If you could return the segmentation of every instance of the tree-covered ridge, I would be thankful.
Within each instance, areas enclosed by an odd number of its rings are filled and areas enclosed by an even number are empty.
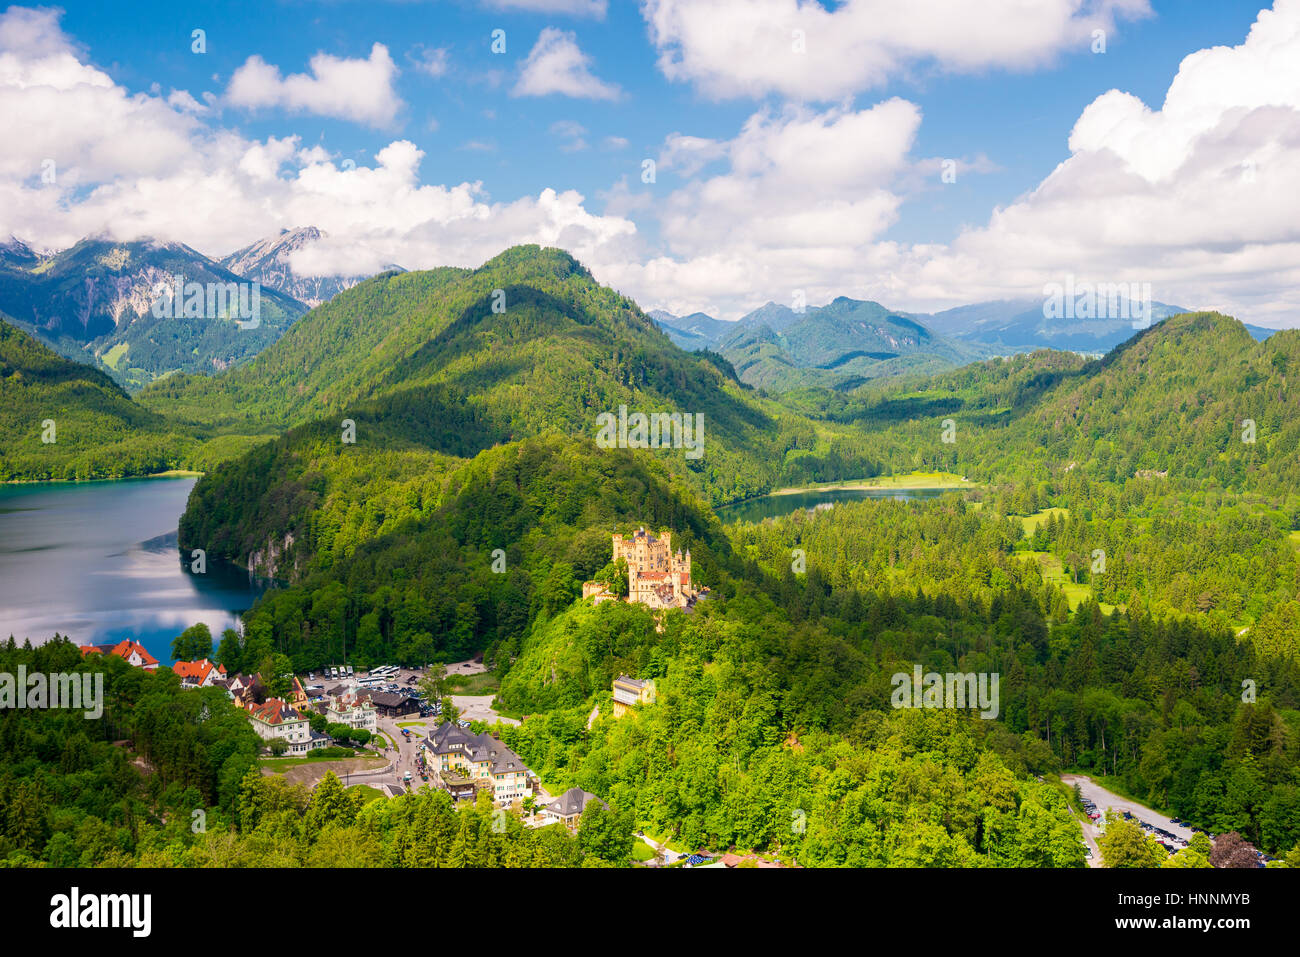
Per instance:
[[[322,494],[308,473],[287,480],[275,501],[302,519],[270,540],[278,545],[287,533],[293,540],[277,569],[283,573],[297,572],[298,584],[268,592],[246,618],[249,636],[289,655],[298,671],[347,657],[358,662],[455,660],[486,648],[503,656],[515,654],[532,618],[569,605],[586,581],[610,561],[610,529],[640,524],[670,528],[693,553],[697,577],[707,583],[727,557],[720,527],[697,497],[673,484],[661,465],[643,453],[609,450],[552,436],[503,445],[466,462],[424,454],[345,455],[335,479],[349,494],[336,500]],[[209,506],[199,483],[181,529],[182,547],[206,547],[210,554],[239,554],[221,534],[231,525],[218,510],[239,500],[223,497]],[[249,460],[249,482],[272,465]]]
[[[1075,356],[1043,352],[975,364],[928,379],[869,384],[846,395],[806,392],[793,396],[790,403],[806,413],[862,426],[866,454],[895,472],[921,468],[964,473],[978,481],[1025,483],[1056,481],[1122,482],[1141,474],[1256,493],[1285,493],[1300,487],[1300,394],[1287,383],[1300,363],[1300,331],[1286,330],[1258,343],[1239,321],[1212,312],[1174,316],[1140,332],[1100,360],[1084,361]],[[952,441],[943,441],[945,419],[953,419]]]
[[[62,357],[0,316],[0,481],[16,479],[78,479],[113,478],[179,468],[193,448],[193,440],[181,430],[173,429],[161,416],[137,405],[105,373]],[[53,432],[49,431],[48,421],[53,420]]]
[[[378,409],[398,394],[433,385],[463,395],[483,419],[500,425],[498,442],[551,432],[594,438],[599,431],[598,416],[608,413],[686,413],[703,418],[703,456],[686,458],[681,447],[656,451],[677,474],[716,504],[759,494],[783,482],[855,477],[871,466],[855,456],[853,431],[828,423],[818,424],[753,395],[717,357],[692,355],[679,350],[629,299],[595,283],[586,269],[561,250],[516,246],[475,270],[446,269],[379,276],[355,286],[305,317],[251,364],[214,378],[176,377],[141,394],[146,406],[210,428],[248,432],[267,426],[286,428],[328,418],[336,422],[367,403]],[[412,432],[407,442],[429,445],[427,438]]]

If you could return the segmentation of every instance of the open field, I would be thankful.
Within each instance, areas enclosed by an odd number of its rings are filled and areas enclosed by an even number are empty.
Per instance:
[[[938,472],[915,472],[892,476],[882,476],[855,482],[843,482],[811,485],[778,489],[770,494],[777,495],[788,495],[814,491],[860,490],[954,489],[975,488],[979,486],[954,473]]]

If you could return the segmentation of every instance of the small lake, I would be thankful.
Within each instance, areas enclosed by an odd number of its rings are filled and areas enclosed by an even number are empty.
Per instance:
[[[724,523],[747,522],[758,522],[768,518],[782,517],[802,509],[812,509],[820,505],[872,499],[890,499],[899,501],[930,499],[956,489],[901,488],[897,489],[820,489],[780,495],[772,494],[717,508],[715,512]]]
[[[170,641],[188,626],[203,621],[218,641],[224,628],[237,627],[238,615],[249,608],[264,589],[241,568],[208,558],[206,574],[193,574],[177,546],[177,527],[195,478],[180,477],[98,482],[0,485],[0,641],[13,634],[20,643],[27,637],[36,645],[60,632],[79,644],[99,644],[131,638],[141,642],[162,664],[171,663]]]

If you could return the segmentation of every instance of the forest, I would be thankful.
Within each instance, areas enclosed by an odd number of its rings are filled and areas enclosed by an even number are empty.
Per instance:
[[[181,691],[169,673],[111,675],[114,720],[92,734],[57,715],[3,716],[3,818],[10,862],[49,862],[91,817],[124,861],[233,865],[264,858],[307,867],[337,862],[348,845],[383,863],[624,864],[631,827],[693,847],[753,849],[808,866],[1084,866],[1083,848],[1059,774],[1073,770],[1214,833],[1234,832],[1277,858],[1300,847],[1300,409],[1288,381],[1296,372],[1300,332],[1256,342],[1238,321],[1207,312],[1165,319],[1098,360],[1052,351],[977,363],[947,373],[774,397],[739,383],[725,359],[682,353],[636,308],[563,253],[520,246],[476,269],[383,275],[352,288],[306,316],[254,361],[217,377],[171,376],[131,400],[98,374],[76,380],[112,441],[129,442],[133,421],[170,436],[206,469],[180,522],[179,541],[278,580],[214,652],[229,667],[452,663],[480,652],[500,685],[496,707],[525,721],[500,732],[553,792],[581,785],[614,809],[578,835],[484,831],[483,808],[453,809],[435,794],[365,804],[330,787],[307,796],[252,774],[257,741],[215,694]],[[671,531],[708,594],[688,613],[581,600],[582,581],[610,574],[610,536],[640,527]],[[752,524],[723,524],[714,508],[779,486],[946,471],[968,478],[967,488],[924,501],[863,501]],[[595,415],[635,404],[704,414],[707,446],[699,463],[672,452],[597,447]],[[1000,675],[1000,714],[890,707],[892,675],[924,670]],[[5,428],[22,430],[67,370],[10,336],[0,382],[29,404]],[[614,720],[609,683],[620,674],[656,679],[658,703]],[[63,642],[5,652],[69,671],[83,666]],[[194,809],[209,814],[207,837],[185,836]],[[19,471],[46,470],[38,449]],[[141,777],[120,740],[152,770]]]

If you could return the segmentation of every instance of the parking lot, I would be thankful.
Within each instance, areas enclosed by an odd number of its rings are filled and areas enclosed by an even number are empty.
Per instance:
[[[1068,786],[1078,785],[1084,809],[1090,819],[1085,832],[1094,838],[1101,833],[1097,823],[1109,809],[1142,827],[1145,832],[1172,853],[1187,846],[1196,829],[1161,815],[1151,809],[1108,791],[1084,775],[1064,775],[1061,781]]]

